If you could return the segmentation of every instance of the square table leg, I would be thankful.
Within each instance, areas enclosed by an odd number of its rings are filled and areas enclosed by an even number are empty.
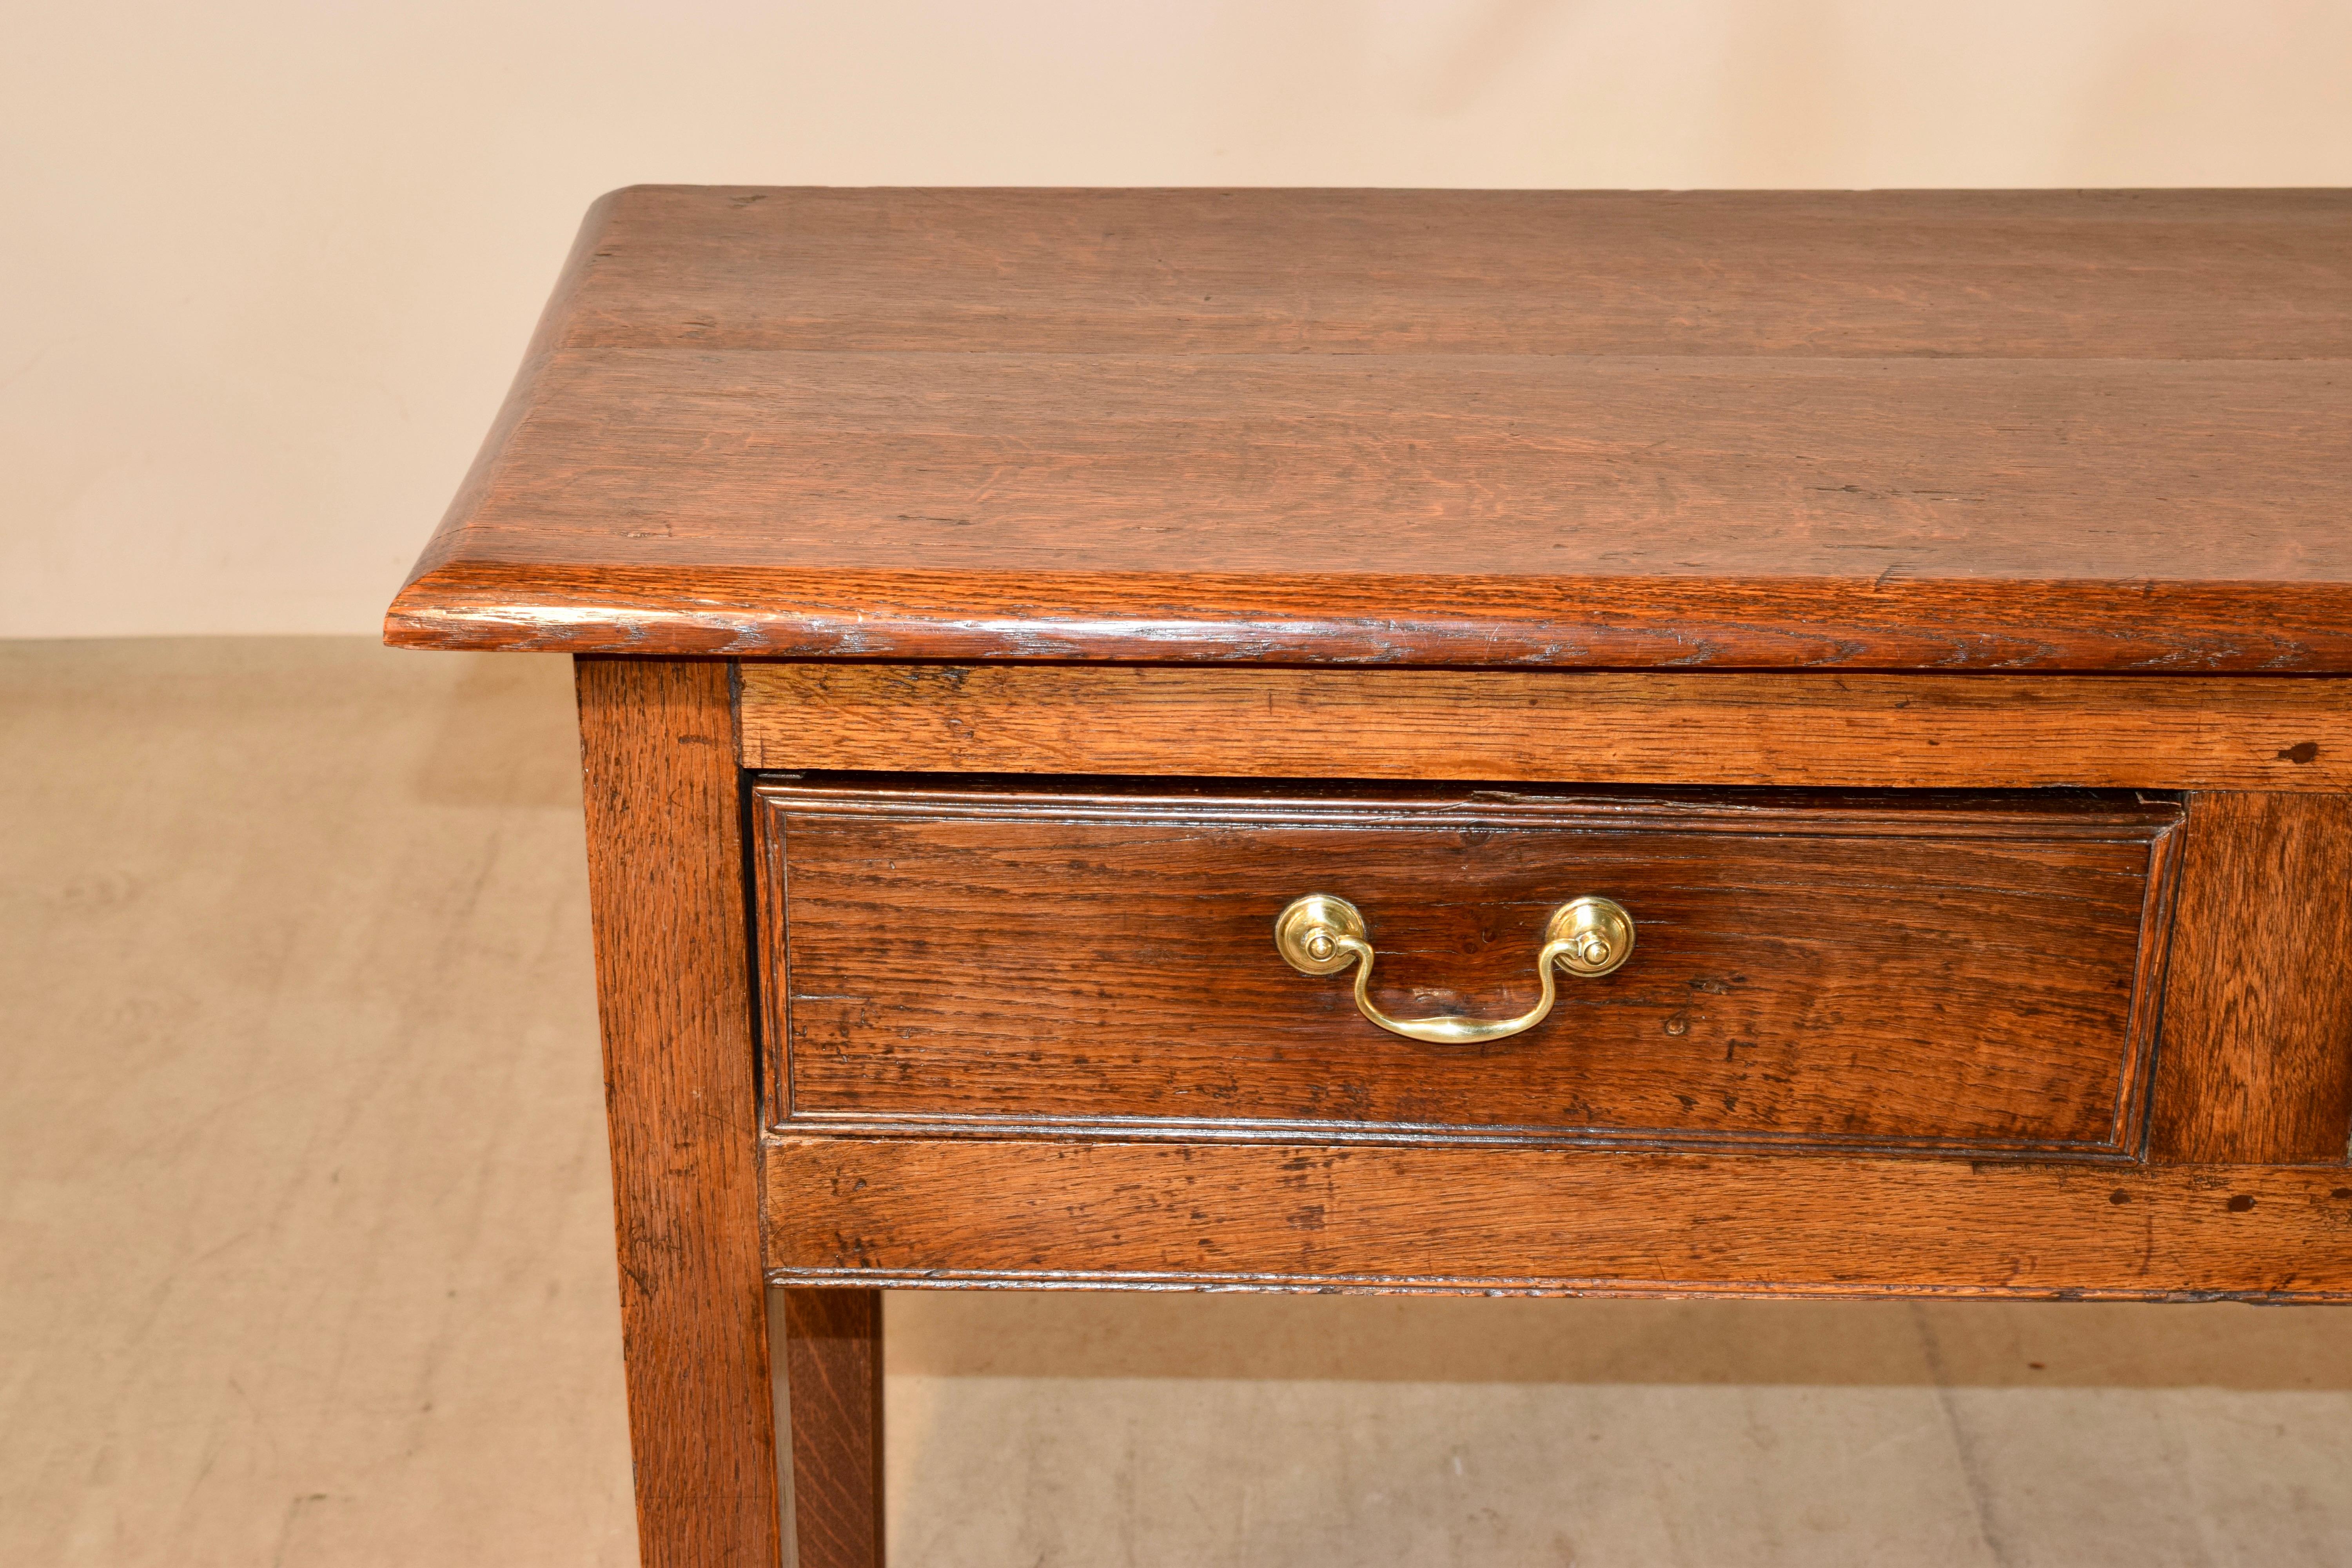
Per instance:
[[[798,1568],[880,1568],[883,1562],[881,1291],[852,1289],[794,1289],[782,1291],[790,1412],[793,1507]]]
[[[614,1177],[625,1366],[641,1554],[646,1568],[781,1568],[782,1550],[758,1184],[759,1104],[750,1002],[740,806],[728,666],[721,662],[580,659],[576,665],[593,931]]]

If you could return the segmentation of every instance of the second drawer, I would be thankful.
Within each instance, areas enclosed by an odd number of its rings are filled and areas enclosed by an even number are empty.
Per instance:
[[[2138,1142],[2160,983],[2173,802],[2085,793],[1996,795],[1690,794],[1454,789],[1148,789],[1062,782],[900,784],[840,776],[766,780],[755,798],[775,1120],[999,1131],[1095,1127],[1235,1135],[1702,1142],[2126,1159]],[[1320,977],[1299,973],[1276,951],[1276,915],[1307,893],[1336,895],[1360,910],[1375,958],[1366,1002],[1402,1021],[1522,1016],[1540,1000],[1536,957],[1554,910],[1587,894],[1622,904],[1635,926],[1631,959],[1597,979],[1560,971],[1549,1016],[1508,1038],[1427,1042],[1379,1028],[1358,1010],[1353,969]]]

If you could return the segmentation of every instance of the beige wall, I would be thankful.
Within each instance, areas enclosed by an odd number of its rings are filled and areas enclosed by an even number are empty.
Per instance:
[[[626,182],[1444,184],[1571,187],[2352,184],[2352,0],[1299,0],[1150,5],[1138,0],[844,0],[829,6],[731,0],[225,0],[214,5],[13,0],[0,48],[0,636],[371,630],[488,422],[583,205]]]

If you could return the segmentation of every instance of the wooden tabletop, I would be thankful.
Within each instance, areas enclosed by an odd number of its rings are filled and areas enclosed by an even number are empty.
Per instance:
[[[2352,192],[1611,193],[635,187],[592,209],[504,412],[386,623],[395,645],[680,655],[1860,668],[2352,671]]]

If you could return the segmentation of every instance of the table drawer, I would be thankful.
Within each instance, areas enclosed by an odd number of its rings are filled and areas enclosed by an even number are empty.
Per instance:
[[[941,782],[802,774],[756,787],[763,994],[777,1124],[1047,1133],[1092,1128],[1215,1136],[1724,1143],[2125,1160],[2138,1151],[2161,983],[2175,802],[2107,794],[1937,795],[1128,786],[1087,781]],[[1632,953],[1597,978],[1555,970],[1556,1002],[1541,1020],[1503,1037],[1429,1041],[1390,1031],[1360,1011],[1350,952],[1327,975],[1303,973],[1276,951],[1276,916],[1304,894],[1336,895],[1360,911],[1373,960],[1361,1001],[1401,1025],[1522,1018],[1543,1000],[1537,960],[1556,910],[1581,897],[1612,900],[1632,918]]]

